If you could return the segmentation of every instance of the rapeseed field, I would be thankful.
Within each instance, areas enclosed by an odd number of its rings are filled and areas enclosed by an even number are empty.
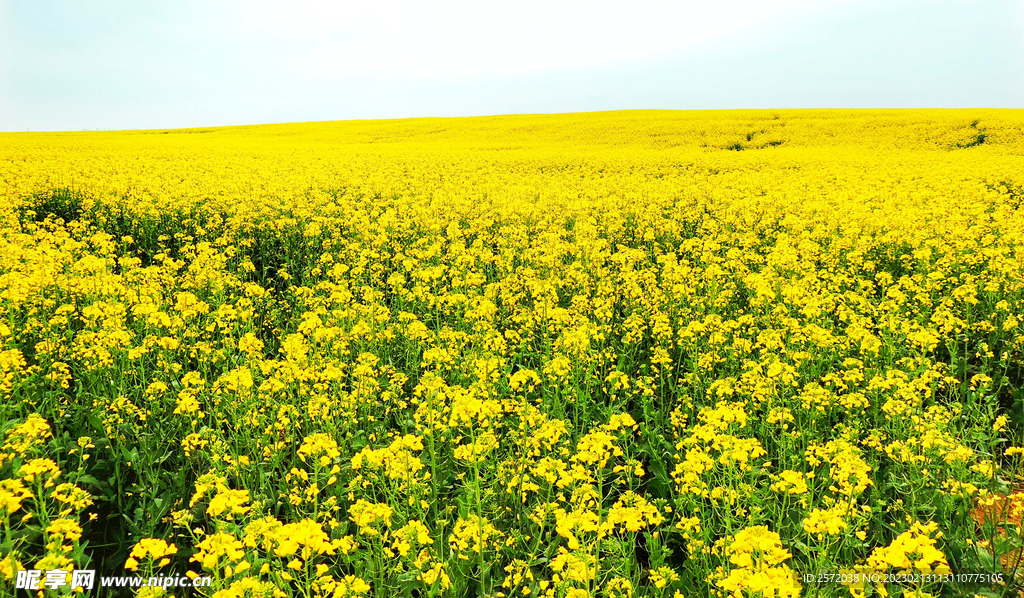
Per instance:
[[[784,111],[632,112],[294,124],[185,130],[0,134],[0,595],[13,596],[17,571],[92,569],[117,574],[211,576],[210,587],[124,590],[115,595],[245,597],[594,597],[999,596],[1012,592],[1021,575],[1024,316],[1024,110]],[[73,594],[66,584],[41,594]]]

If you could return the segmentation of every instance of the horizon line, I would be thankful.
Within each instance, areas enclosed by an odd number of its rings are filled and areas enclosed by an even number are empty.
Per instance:
[[[31,134],[49,133],[56,134],[79,133],[132,133],[186,131],[288,125],[381,122],[428,120],[480,119],[491,118],[539,116],[584,115],[630,112],[766,112],[776,111],[797,112],[828,111],[864,112],[875,111],[970,111],[974,110],[987,111],[1024,111],[1024,107],[1011,107],[980,106],[976,107],[807,107],[793,108],[783,107],[761,108],[689,108],[685,109],[665,108],[634,108],[582,111],[546,112],[502,113],[447,116],[417,116],[335,119],[303,121],[286,121],[234,124],[200,125],[177,127],[153,127],[118,129],[94,128],[45,130],[41,129],[11,130],[1,130],[0,134]]]

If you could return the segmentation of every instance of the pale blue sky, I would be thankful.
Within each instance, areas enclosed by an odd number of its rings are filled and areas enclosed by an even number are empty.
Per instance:
[[[428,2],[283,2],[191,0],[152,2],[97,0],[0,0],[0,131],[157,128],[325,120],[583,111],[643,108],[684,109],[826,107],[1024,107],[1024,0],[763,0],[587,2],[548,0]]]

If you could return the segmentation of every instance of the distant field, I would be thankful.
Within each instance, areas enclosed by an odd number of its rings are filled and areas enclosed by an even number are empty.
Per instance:
[[[137,596],[440,597],[1000,596],[1021,577],[1024,435],[1024,110],[657,111],[316,123],[183,130],[0,134],[0,596],[14,595],[18,569],[93,569],[102,574],[213,576],[208,589],[140,589]],[[864,584],[810,575],[840,573],[893,575]],[[135,595],[133,590],[95,588],[84,596]]]

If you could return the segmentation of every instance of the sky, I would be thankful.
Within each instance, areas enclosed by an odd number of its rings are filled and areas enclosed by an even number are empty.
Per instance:
[[[386,0],[363,2],[177,0],[173,2],[90,0],[0,0],[0,131],[166,128],[305,121],[645,109],[983,107],[1024,108],[1024,0],[634,0],[627,2],[538,0],[433,2]]]

